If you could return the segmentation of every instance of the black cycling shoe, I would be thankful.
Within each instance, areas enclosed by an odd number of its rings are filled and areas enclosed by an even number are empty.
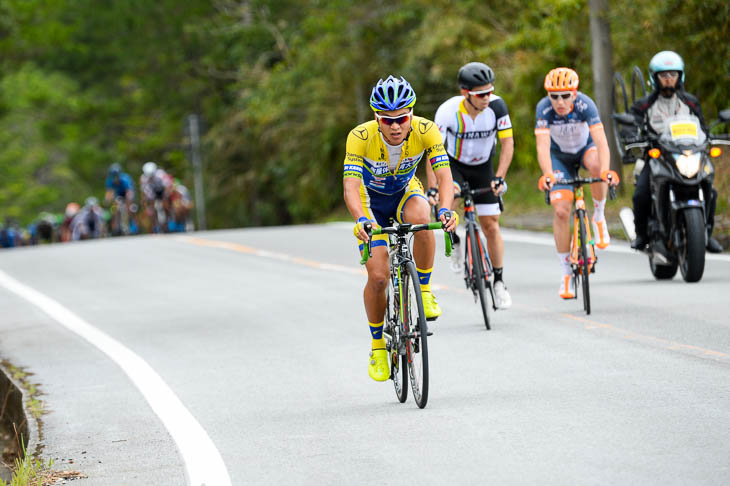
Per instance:
[[[723,252],[723,248],[721,244],[713,237],[709,236],[706,247],[707,251],[711,253],[721,253]]]
[[[637,235],[637,237],[633,240],[631,244],[631,248],[636,250],[643,251],[647,245],[648,243],[648,239],[646,236],[642,235]]]

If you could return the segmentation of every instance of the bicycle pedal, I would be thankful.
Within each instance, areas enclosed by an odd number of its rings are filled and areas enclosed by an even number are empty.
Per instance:
[[[427,334],[427,336],[432,336],[433,334],[433,332],[432,331],[428,331]]]
[[[438,318],[438,316],[434,317],[427,317],[426,319],[428,322],[432,322],[437,320]]]

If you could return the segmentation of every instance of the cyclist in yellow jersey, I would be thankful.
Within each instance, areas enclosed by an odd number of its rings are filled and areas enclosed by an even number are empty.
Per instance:
[[[448,160],[438,128],[432,121],[412,115],[416,96],[409,83],[403,78],[398,79],[390,76],[385,80],[380,79],[371,92],[370,105],[375,113],[375,119],[358,125],[348,135],[344,165],[344,200],[355,221],[354,234],[362,243],[369,240],[364,228],[364,223],[388,227],[390,217],[401,223],[421,224],[430,222],[430,208],[421,184],[415,176],[417,165],[422,156],[430,163],[441,187],[449,187],[453,184]],[[372,338],[372,349],[369,360],[369,375],[376,381],[388,380],[390,372],[383,331],[389,268],[386,234],[373,237],[372,254],[366,265],[368,277],[364,292],[364,301]],[[419,275],[425,313],[428,319],[438,318],[442,312],[431,291],[430,282],[435,250],[435,240],[432,232],[425,231],[414,234],[413,253]],[[446,194],[442,198],[439,216],[448,231],[453,231],[458,223],[458,217],[450,212],[453,194]],[[361,252],[365,246],[360,242]]]

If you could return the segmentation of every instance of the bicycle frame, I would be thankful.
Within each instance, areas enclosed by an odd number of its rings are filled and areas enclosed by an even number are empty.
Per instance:
[[[570,258],[571,266],[575,273],[582,274],[582,270],[584,262],[580,253],[581,244],[579,230],[579,219],[583,219],[586,233],[585,238],[588,251],[589,249],[588,262],[589,273],[594,273],[594,266],[597,261],[595,254],[594,241],[591,231],[591,227],[589,223],[586,208],[582,186],[574,186],[573,190],[574,194],[573,225],[571,241]]]
[[[480,235],[480,227],[475,211],[473,197],[493,190],[489,188],[470,189],[468,182],[463,182],[461,192],[455,197],[464,199],[464,218],[466,222],[466,239],[464,247],[464,279],[466,287],[472,291],[475,299],[480,301],[486,330],[490,330],[488,311],[489,303],[486,293],[488,289],[492,301],[491,306],[493,310],[497,310],[493,287],[489,278],[493,269],[488,253],[482,242]]]
[[[467,232],[470,225],[473,229],[473,231],[476,238],[480,238],[480,224],[478,223],[471,194],[467,193],[467,196],[463,198],[464,200],[464,216],[467,226]],[[478,256],[485,274],[484,275],[485,280],[488,280],[493,268],[488,253],[483,247],[482,245],[478,245],[479,250],[479,254]],[[465,255],[465,263],[469,263],[472,269],[475,259],[475,255],[471,255],[471,248],[466,248]],[[468,185],[466,185],[465,191],[469,191]],[[475,190],[472,192],[476,192],[480,190]]]
[[[408,235],[418,231],[440,229],[444,226],[440,223],[433,223],[414,225],[407,223],[400,224],[394,223],[392,227],[374,228],[369,224],[364,227],[370,237],[368,243],[364,246],[361,263],[366,263],[371,254],[372,235],[387,234],[389,243],[388,254],[390,269],[390,282],[386,296],[386,319],[383,332],[390,361],[391,375],[398,399],[402,403],[407,399],[407,389],[405,385],[406,369],[410,379],[411,387],[417,405],[421,408],[425,408],[428,398],[429,377],[428,372],[428,354],[427,337],[431,335],[424,312],[419,278],[415,263],[411,253]],[[451,248],[450,235],[445,231],[446,254],[450,256]]]

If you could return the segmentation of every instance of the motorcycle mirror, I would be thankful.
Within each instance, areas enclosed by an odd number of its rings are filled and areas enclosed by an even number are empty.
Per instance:
[[[632,115],[628,113],[621,113],[617,114],[612,114],[612,117],[617,121],[622,124],[627,125],[635,125],[635,117]]]
[[[721,121],[726,123],[730,122],[730,109],[726,109],[720,111],[718,116]]]

